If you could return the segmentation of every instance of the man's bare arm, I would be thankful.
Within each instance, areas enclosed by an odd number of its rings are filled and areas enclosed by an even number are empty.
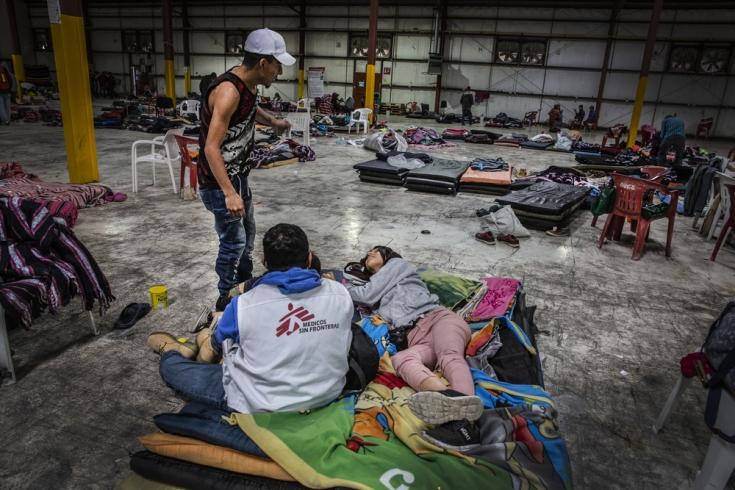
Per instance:
[[[222,83],[213,90],[209,97],[213,100],[212,115],[204,151],[208,162],[213,174],[225,196],[227,209],[235,216],[243,216],[245,212],[243,201],[236,191],[227,174],[220,148],[225,137],[231,117],[237,109],[240,98],[239,92],[232,83]]]
[[[282,130],[286,129],[291,126],[288,120],[282,119],[278,119],[271,113],[259,107],[258,106],[256,113],[256,121],[262,124],[270,126],[276,129],[280,129]]]

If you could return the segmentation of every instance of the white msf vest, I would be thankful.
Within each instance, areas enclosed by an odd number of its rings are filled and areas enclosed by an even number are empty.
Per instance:
[[[228,406],[241,413],[302,410],[325,405],[337,398],[343,389],[348,368],[348,355],[351,342],[351,324],[353,305],[350,295],[342,285],[334,281],[323,279],[321,285],[305,292],[286,296],[275,286],[262,284],[238,298],[236,315],[240,340],[239,344],[228,338],[223,343],[223,383]]]

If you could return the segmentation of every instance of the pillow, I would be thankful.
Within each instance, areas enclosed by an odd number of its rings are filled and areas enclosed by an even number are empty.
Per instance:
[[[202,465],[239,473],[266,477],[284,481],[296,481],[283,468],[273,461],[211,444],[195,439],[163,433],[153,433],[138,438],[142,445],[148,450],[156,454]]]

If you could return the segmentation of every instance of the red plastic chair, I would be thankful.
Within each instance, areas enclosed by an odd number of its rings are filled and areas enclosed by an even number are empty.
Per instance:
[[[728,191],[730,203],[729,215],[727,221],[724,223],[719,235],[718,239],[712,252],[710,257],[710,261],[715,261],[716,257],[723,242],[731,229],[735,228],[735,185],[725,185]]]
[[[627,130],[626,126],[622,124],[617,124],[607,129],[609,130],[603,138],[601,147],[604,148],[607,146],[608,139],[613,139],[614,141],[613,147],[620,147],[620,141],[623,135]]]
[[[659,180],[664,176],[668,175],[670,169],[668,167],[656,166],[644,166],[640,169],[642,173],[648,174],[648,179],[644,179],[655,182]],[[591,225],[592,227],[596,227],[599,216],[594,216]]]
[[[639,260],[643,252],[650,228],[651,220],[645,218],[641,215],[642,207],[645,202],[645,195],[648,190],[655,190],[672,197],[665,215],[660,218],[668,218],[668,227],[666,245],[666,257],[671,257],[671,244],[678,200],[678,191],[669,189],[664,185],[651,181],[614,173],[613,177],[615,189],[615,201],[613,211],[608,214],[606,221],[598,242],[598,248],[602,248],[606,238],[616,240],[620,239],[626,218],[631,221],[631,230],[636,233],[632,256],[632,260]]]
[[[175,137],[181,157],[180,182],[180,189],[184,189],[185,168],[189,168],[189,179],[192,193],[197,191],[197,168],[194,160],[198,155],[198,149],[192,153],[189,148],[190,145],[198,145],[199,144],[197,139],[189,137],[176,135]]]

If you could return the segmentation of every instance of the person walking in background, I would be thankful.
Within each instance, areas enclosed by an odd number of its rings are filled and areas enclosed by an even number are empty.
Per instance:
[[[462,95],[460,100],[460,104],[462,108],[462,125],[465,125],[465,120],[467,120],[468,124],[472,125],[472,107],[475,101],[474,94],[468,85],[464,91]]]

